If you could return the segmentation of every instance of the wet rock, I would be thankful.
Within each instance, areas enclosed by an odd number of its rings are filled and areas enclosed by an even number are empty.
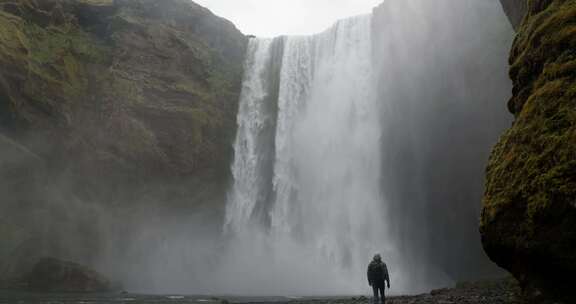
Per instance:
[[[165,209],[192,210],[191,204],[218,204],[224,202],[234,135],[244,56],[247,39],[233,24],[189,0],[80,0],[0,1],[0,222],[5,216],[9,225],[20,227],[25,238],[15,239],[12,233],[0,241],[0,280],[7,266],[26,264],[26,271],[41,255],[54,256],[66,251],[73,258],[92,259],[98,250],[94,237],[99,232],[97,223],[100,212],[83,212],[91,208],[108,211],[112,214],[142,210],[161,201]],[[48,231],[41,223],[51,223]]]
[[[518,29],[523,18],[526,13],[527,9],[527,0],[499,0],[502,4],[503,8],[515,29]]]
[[[414,296],[403,296],[387,297],[386,304],[521,304],[519,296],[520,292],[517,281],[512,278],[506,278],[504,279],[499,279],[475,282],[458,283],[454,288],[448,288],[436,290],[429,294],[425,294]],[[358,298],[319,300],[297,300],[288,302],[288,304],[350,304],[367,303],[372,304],[372,298],[363,296]]]
[[[150,0],[46,0],[42,1],[0,1],[0,126],[2,133],[41,158],[50,160],[53,175],[77,181],[72,186],[82,199],[106,201],[124,196],[120,201],[125,202],[137,191],[145,192],[153,186],[187,178],[218,184],[226,182],[232,150],[230,143],[235,135],[237,106],[240,92],[243,62],[247,39],[232,23],[216,16],[203,7],[187,0],[154,1]],[[120,183],[125,184],[124,191],[115,186]]]
[[[22,281],[26,283],[28,290],[43,292],[109,292],[115,289],[112,282],[99,273],[80,264],[64,261],[52,258],[43,258],[37,262],[33,268],[25,277]]]
[[[572,283],[576,267],[576,182],[576,57],[576,31],[573,25],[576,14],[574,1],[533,0],[528,2],[527,13],[520,26],[510,56],[510,75],[514,84],[513,95],[508,104],[509,110],[516,116],[512,127],[503,135],[493,151],[488,166],[481,224],[482,242],[487,253],[498,265],[510,271],[520,282],[527,296],[539,300],[544,297],[576,304]]]
[[[431,295],[435,296],[444,294],[450,291],[448,290],[450,289],[438,289],[431,291]]]

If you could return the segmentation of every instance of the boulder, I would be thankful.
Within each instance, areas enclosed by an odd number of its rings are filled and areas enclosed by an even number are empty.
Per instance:
[[[484,248],[493,261],[510,272],[517,278],[528,295],[576,303],[576,298],[573,292],[573,277],[576,272],[576,52],[576,26],[576,8],[574,1],[533,0],[529,2],[527,14],[518,29],[518,34],[512,49],[510,75],[514,84],[513,95],[507,106],[515,116],[514,124],[501,138],[492,153],[488,166],[481,224],[481,231]]]
[[[109,292],[114,290],[114,285],[109,280],[99,273],[89,268],[79,264],[60,260],[52,258],[42,258],[37,262],[29,273],[25,277],[22,281],[27,288],[32,291],[43,292]]]

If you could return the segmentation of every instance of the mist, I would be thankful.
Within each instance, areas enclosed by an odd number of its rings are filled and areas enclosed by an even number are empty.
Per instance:
[[[497,1],[405,1],[398,3],[387,1],[376,10],[376,30],[381,38],[375,45],[380,76],[379,97],[388,101],[382,104],[383,138],[382,192],[388,202],[387,207],[393,216],[390,220],[395,234],[403,236],[400,249],[406,259],[427,265],[435,265],[451,280],[464,280],[476,277],[494,275],[496,269],[483,252],[478,235],[477,223],[480,215],[484,170],[491,149],[504,129],[510,125],[511,119],[505,105],[512,91],[506,70],[509,45],[513,42],[513,32]],[[432,280],[437,274],[429,273],[424,280]],[[411,16],[403,16],[403,12],[411,12]]]
[[[511,90],[506,72],[507,54],[513,33],[497,1],[440,1],[432,4],[421,1],[386,1],[371,14],[341,21],[325,32],[312,36],[292,36],[251,41],[241,104],[233,170],[235,181],[228,204],[227,223],[238,244],[250,244],[247,248],[263,248],[253,261],[284,267],[262,274],[248,270],[258,266],[247,261],[240,264],[250,266],[242,272],[242,282],[251,282],[274,294],[348,294],[365,294],[364,268],[372,253],[381,252],[389,265],[398,294],[416,293],[447,286],[459,281],[499,276],[501,272],[483,253],[477,231],[483,185],[483,170],[492,146],[511,120],[504,107]],[[312,269],[302,261],[313,261]],[[283,268],[290,269],[291,275],[285,275]]]
[[[488,260],[481,247],[478,229],[484,170],[490,151],[504,128],[512,122],[505,105],[512,88],[507,76],[507,57],[514,34],[497,0],[387,0],[368,15],[351,17],[316,35],[250,39],[248,47],[238,114],[236,139],[228,144],[235,149],[226,178],[209,173],[199,177],[155,178],[135,179],[100,167],[99,174],[81,178],[37,155],[53,154],[42,135],[26,139],[26,147],[0,137],[2,171],[0,189],[0,231],[6,230],[5,246],[0,246],[0,280],[27,271],[38,257],[52,256],[85,264],[111,277],[130,292],[267,296],[290,295],[353,295],[369,293],[364,271],[373,254],[381,252],[391,271],[394,294],[411,294],[448,286],[460,281],[501,275],[499,269]]]

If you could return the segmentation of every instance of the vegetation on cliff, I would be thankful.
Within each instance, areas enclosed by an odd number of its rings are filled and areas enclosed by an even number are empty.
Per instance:
[[[196,174],[201,170],[220,169],[220,165],[229,155],[228,144],[233,133],[245,38],[231,24],[212,15],[206,10],[188,1],[174,1],[162,2],[141,0],[123,1],[76,1],[51,0],[47,1],[3,1],[0,5],[0,59],[2,66],[1,85],[2,128],[15,139],[29,145],[21,136],[33,134],[37,137],[38,131],[55,133],[59,140],[66,142],[66,147],[49,147],[67,151],[76,150],[90,159],[90,163],[99,162],[162,170],[169,173]]]
[[[516,118],[512,128],[506,132],[494,150],[487,171],[487,180],[481,229],[484,245],[490,257],[501,266],[511,271],[521,282],[527,292],[561,298],[573,297],[571,289],[572,276],[576,269],[576,54],[576,0],[533,0],[528,2],[528,13],[520,27],[511,54],[511,66],[510,75],[514,82],[514,95],[509,103],[509,108]]]
[[[161,202],[167,208],[185,204],[209,204],[223,201],[236,125],[236,112],[241,83],[242,67],[247,38],[228,21],[214,15],[206,9],[188,0],[0,0],[0,147],[0,170],[2,203],[0,207],[0,249],[0,271],[0,279],[18,268],[22,259],[29,266],[41,255],[69,257],[90,264],[97,244],[89,241],[99,234],[98,221],[103,218],[109,223],[114,217],[144,209],[145,202]]]

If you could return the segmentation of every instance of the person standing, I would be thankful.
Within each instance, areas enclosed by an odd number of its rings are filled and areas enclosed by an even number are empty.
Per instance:
[[[367,273],[368,280],[369,284],[373,289],[374,299],[374,304],[378,304],[378,300],[380,297],[381,304],[385,304],[385,282],[390,289],[390,280],[388,271],[387,266],[382,260],[380,254],[376,254],[373,259],[368,266]]]

